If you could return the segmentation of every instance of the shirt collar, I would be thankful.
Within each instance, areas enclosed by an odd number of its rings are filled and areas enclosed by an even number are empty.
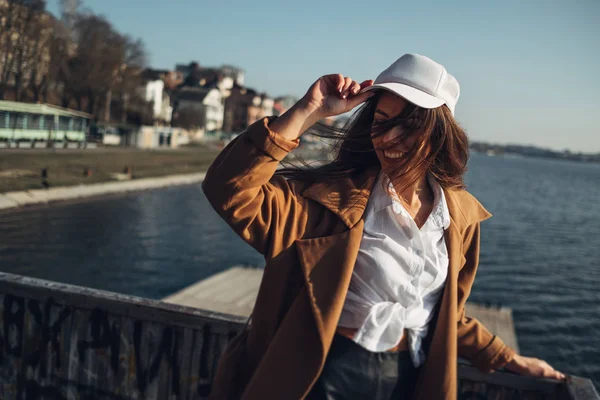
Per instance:
[[[431,219],[437,229],[438,228],[447,229],[450,224],[450,215],[443,189],[437,180],[430,174],[427,175],[428,181],[434,192],[434,205],[431,213],[428,219]],[[381,171],[374,185],[371,196],[372,207],[374,212],[378,212],[393,205],[394,200],[383,187],[383,185],[386,179],[386,175]],[[395,191],[390,181],[390,191],[395,194]]]
[[[434,194],[434,205],[430,217],[433,221],[436,227],[441,227],[445,230],[449,227],[450,223],[450,216],[449,211],[444,192],[441,186],[437,180],[430,174],[428,174],[428,180],[433,190]]]

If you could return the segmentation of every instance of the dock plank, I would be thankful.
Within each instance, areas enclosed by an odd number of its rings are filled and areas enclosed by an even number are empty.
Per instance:
[[[162,299],[163,302],[171,303],[245,317],[249,316],[252,311],[257,296],[263,273],[262,269],[236,266],[191,285]],[[493,307],[487,307],[472,303],[467,303],[465,312],[468,316],[478,319],[491,332],[497,335],[509,346],[519,352],[517,338],[511,309],[504,307],[499,308]]]

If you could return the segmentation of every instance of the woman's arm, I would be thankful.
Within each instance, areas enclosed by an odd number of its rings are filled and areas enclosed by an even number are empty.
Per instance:
[[[479,369],[486,372],[490,372],[503,367],[512,372],[530,376],[556,379],[560,380],[565,379],[565,375],[555,370],[543,360],[521,356],[505,344],[499,337],[492,334],[477,320],[465,316],[464,307],[474,280],[479,261],[480,239],[480,224],[478,223],[467,229],[465,236],[464,245],[466,263],[459,273],[458,291],[459,295],[458,302],[458,352],[460,356],[470,360]]]
[[[316,81],[303,98],[279,118],[265,118],[253,124],[222,151],[209,168],[202,186],[204,192],[213,207],[238,235],[265,256],[273,257],[302,235],[307,220],[306,203],[297,191],[298,187],[281,176],[274,176],[279,162],[299,144],[299,137],[315,122],[325,117],[348,111],[369,97],[370,93],[357,94],[361,89],[373,83],[368,80],[361,85],[340,75],[327,75]]]
[[[458,344],[458,355],[466,359],[483,372],[490,372],[502,367],[512,360],[515,355],[514,350],[507,346],[498,336],[494,335],[482,324],[476,319],[465,316],[465,304],[470,293],[477,269],[479,260],[480,236],[480,223],[468,227],[463,242],[463,249],[466,261],[459,273],[458,282],[458,324],[457,328]]]
[[[280,176],[273,177],[279,162],[291,151],[298,146],[298,140],[288,140],[275,134],[269,127],[270,118],[264,118],[251,125],[246,131],[231,142],[217,157],[208,170],[202,185],[203,190],[209,202],[217,212],[232,228],[238,235],[262,254],[272,256],[281,250],[277,248],[279,242],[283,246],[290,244],[284,242],[287,237],[293,241],[296,235],[300,234],[306,219],[303,199],[297,194],[294,186]]]

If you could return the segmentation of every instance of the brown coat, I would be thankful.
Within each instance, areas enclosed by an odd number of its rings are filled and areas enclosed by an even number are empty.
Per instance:
[[[333,338],[344,302],[363,233],[363,214],[378,172],[376,168],[332,184],[318,183],[308,186],[273,175],[280,161],[297,145],[297,141],[286,140],[268,129],[269,117],[256,122],[224,149],[211,166],[203,184],[203,189],[210,203],[238,235],[265,256],[266,266],[249,329],[231,341],[221,359],[212,387],[211,399],[303,399],[320,374]],[[482,371],[490,372],[501,367],[512,358],[514,352],[476,320],[464,316],[464,305],[470,292],[478,264],[480,222],[491,216],[467,191],[445,190],[451,223],[445,234],[449,255],[449,270],[442,298],[425,342],[427,359],[420,372],[414,399],[455,399],[457,390],[457,355],[468,360]]]

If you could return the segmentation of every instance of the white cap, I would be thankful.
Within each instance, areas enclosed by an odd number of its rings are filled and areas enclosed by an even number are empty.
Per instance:
[[[408,101],[423,108],[431,109],[446,104],[453,115],[460,92],[458,81],[440,64],[427,57],[416,54],[405,54],[379,75],[372,86],[365,88],[362,92],[378,89],[384,89],[394,93],[404,98]]]

